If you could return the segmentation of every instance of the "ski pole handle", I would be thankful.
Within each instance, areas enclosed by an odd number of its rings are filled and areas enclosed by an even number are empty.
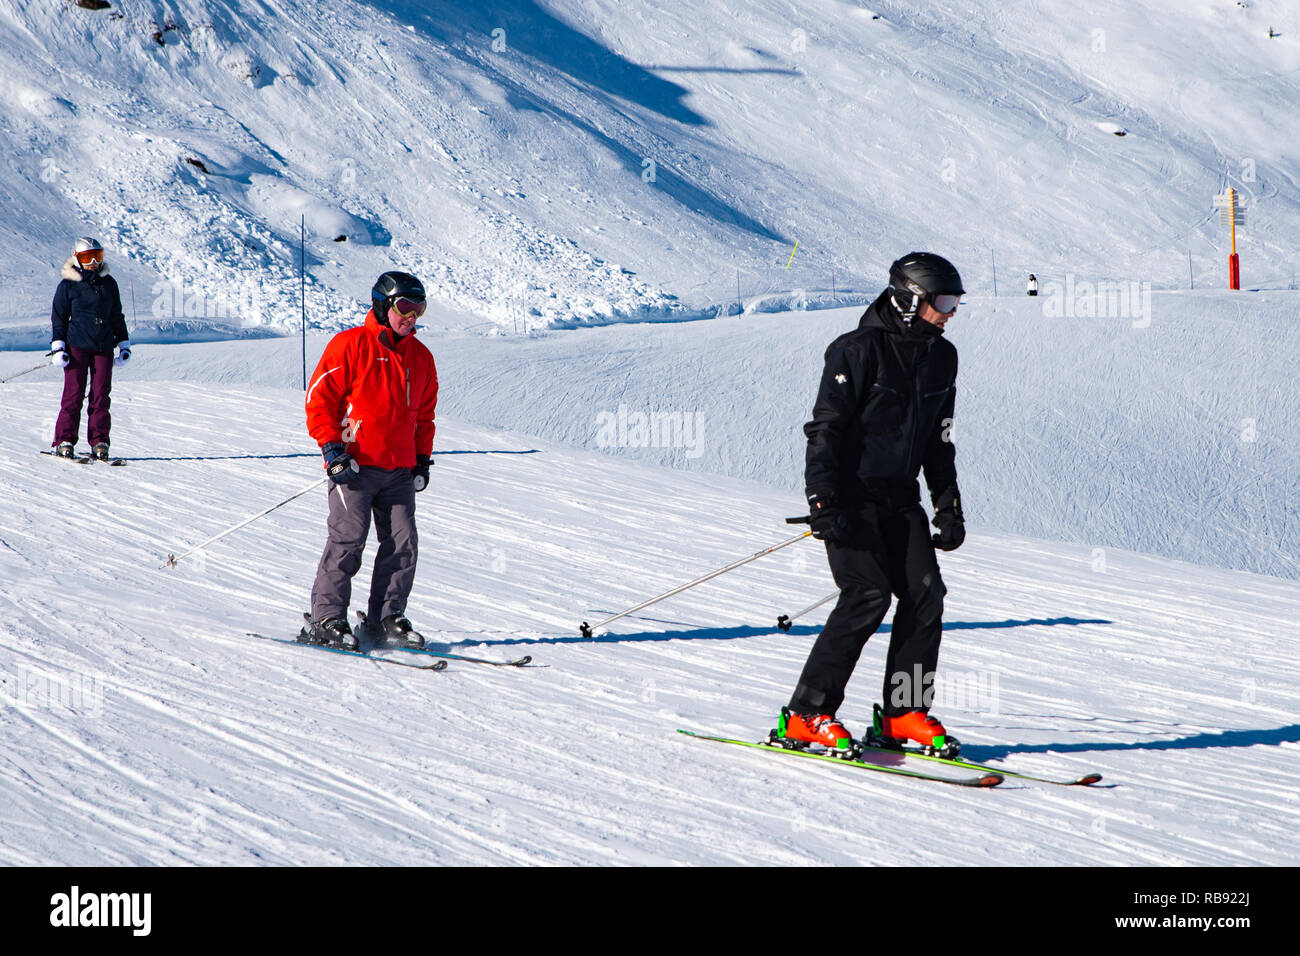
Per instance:
[[[786,540],[696,579],[662,594],[652,598],[602,621],[595,625],[590,625],[584,621],[579,628],[581,635],[586,638],[591,638],[594,630],[637,611],[710,580],[722,574],[737,568],[810,536],[812,532],[808,530]]]

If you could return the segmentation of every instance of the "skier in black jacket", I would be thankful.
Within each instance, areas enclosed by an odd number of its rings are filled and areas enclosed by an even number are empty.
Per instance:
[[[864,313],[857,329],[838,338],[829,346],[812,420],[804,428],[808,440],[805,481],[813,536],[825,541],[831,570],[842,593],[808,658],[788,707],[782,710],[779,735],[793,741],[819,743],[832,748],[849,748],[850,734],[835,717],[863,646],[883,621],[893,593],[898,599],[887,658],[882,709],[876,712],[874,734],[888,746],[910,741],[942,753],[955,753],[957,745],[928,713],[941,636],[944,587],[934,551],[959,548],[965,535],[951,434],[957,367],[957,349],[941,336],[964,291],[957,271],[948,260],[931,253],[910,253],[891,265],[889,285]],[[920,500],[919,472],[923,471],[929,488],[938,532],[931,536]]]
[[[111,422],[110,399],[113,366],[128,362],[131,348],[123,313],[118,286],[108,269],[101,244],[94,238],[84,236],[75,242],[73,255],[65,262],[54,297],[51,315],[52,328],[51,363],[64,369],[65,382],[53,444],[57,456],[74,458],[88,376],[90,380],[90,403],[87,433],[93,457],[108,461]]]

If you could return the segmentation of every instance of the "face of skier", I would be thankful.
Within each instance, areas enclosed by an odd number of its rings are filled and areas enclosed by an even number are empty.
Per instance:
[[[956,302],[953,304],[951,310],[946,313],[941,312],[927,300],[923,300],[917,311],[918,317],[942,330],[957,308]]]
[[[425,310],[425,302],[402,298],[395,301],[389,311],[388,319],[390,328],[399,336],[406,336],[412,332],[418,320]]]

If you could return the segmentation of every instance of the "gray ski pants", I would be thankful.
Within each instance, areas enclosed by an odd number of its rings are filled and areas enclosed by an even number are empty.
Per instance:
[[[373,515],[378,544],[372,575],[367,617],[374,623],[394,614],[404,614],[415,575],[418,547],[413,480],[411,470],[361,467],[357,477],[349,484],[331,484],[328,491],[329,507],[326,544],[317,571],[310,601],[314,621],[346,616],[352,589],[352,577],[359,571]]]

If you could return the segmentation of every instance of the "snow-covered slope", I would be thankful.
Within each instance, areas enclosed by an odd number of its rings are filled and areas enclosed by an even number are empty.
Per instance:
[[[140,316],[179,336],[196,323],[290,327],[297,321],[298,219],[307,220],[310,321],[325,327],[344,324],[380,269],[395,264],[417,272],[444,301],[510,328],[707,314],[774,293],[813,302],[835,290],[870,294],[886,262],[908,248],[936,247],[958,262],[972,292],[1019,286],[1025,274],[1150,281],[1158,286],[1222,283],[1225,239],[1211,217],[1210,196],[1232,183],[1242,190],[1252,218],[1241,245],[1247,285],[1289,285],[1297,263],[1286,239],[1300,231],[1300,195],[1293,170],[1300,26],[1286,0],[1071,4],[982,0],[793,6],[783,0],[748,0],[743,5],[601,0],[479,0],[476,4],[289,0],[269,4],[124,0],[101,12],[43,0],[1,0],[0,18],[0,232],[4,321],[27,324],[43,315],[53,272],[75,234],[97,233],[136,288]]]
[[[299,391],[135,380],[121,387],[113,411],[122,435],[153,433],[154,443],[122,469],[70,465],[33,454],[47,426],[15,410],[52,407],[58,394],[51,383],[9,385],[3,394],[12,425],[0,437],[0,492],[6,499],[0,556],[6,614],[0,616],[1,860],[4,864],[246,863],[1295,864],[1299,737],[1294,646],[1300,594],[1294,583],[1111,551],[1100,566],[1087,547],[982,535],[942,561],[950,590],[945,630],[943,713],[974,757],[1056,775],[1101,768],[1104,788],[1065,790],[1018,784],[976,793],[691,742],[674,733],[679,726],[757,737],[772,724],[817,629],[820,611],[781,634],[773,620],[825,594],[830,582],[817,546],[806,541],[620,623],[595,642],[577,639],[576,625],[787,537],[788,496],[750,483],[682,473],[444,420],[432,487],[419,498],[422,558],[410,614],[446,642],[487,655],[532,654],[541,668],[511,671],[460,664],[434,675],[252,641],[243,631],[290,632],[305,601],[323,532],[323,491],[296,501],[169,571],[162,558],[307,485],[320,471],[303,439]],[[876,639],[866,651],[843,714],[859,730],[877,693],[885,641]],[[959,839],[917,840],[922,819],[938,820]]]
[[[466,2],[123,0],[97,13],[66,3],[0,0],[0,349],[0,378],[40,361],[57,267],[77,233],[103,238],[128,300],[136,359],[116,375],[113,443],[128,467],[73,466],[45,457],[59,379],[49,367],[1,387],[0,632],[0,863],[1295,863],[1298,575],[1295,295],[1290,237],[1300,233],[1300,197],[1293,169],[1300,25],[1284,0],[1068,4],[942,0],[933,4],[542,0]],[[974,757],[1055,775],[1101,768],[1108,786],[1084,791],[1021,785],[973,794],[685,741],[679,726],[759,737],[785,701],[825,608],[780,633],[773,623],[831,590],[819,545],[801,543],[581,641],[576,627],[790,535],[781,519],[800,508],[801,436],[825,343],[854,324],[861,307],[805,312],[874,296],[891,258],[923,246],[950,254],[972,292],[948,331],[963,355],[955,441],[972,536],[943,560],[948,594],[940,710]],[[298,329],[299,217],[307,230],[307,321],[318,330],[354,323],[375,274],[394,265],[416,271],[443,305],[425,317],[442,378],[437,469],[420,501],[422,558],[410,615],[438,640],[485,655],[532,654],[541,666],[516,672],[459,664],[434,675],[252,641],[243,632],[293,633],[324,535],[319,490],[167,571],[160,561],[321,476],[302,424]],[[1220,293],[1224,248],[1208,199],[1232,183],[1251,210],[1240,241],[1248,293]],[[878,693],[884,634],[868,647],[842,716],[858,731]],[[916,841],[917,817],[943,819],[962,841]],[[1044,281],[1039,300],[1008,296],[1032,270]]]

